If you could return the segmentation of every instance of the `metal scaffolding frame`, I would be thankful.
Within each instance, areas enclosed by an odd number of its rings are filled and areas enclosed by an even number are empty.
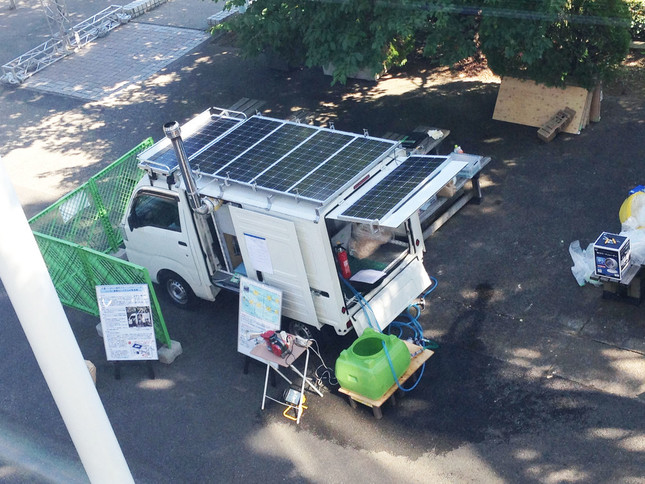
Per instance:
[[[113,29],[120,25],[129,21],[132,17],[124,12],[123,6],[112,5],[76,25],[70,27],[64,0],[41,0],[41,4],[45,10],[49,26],[52,33],[52,38],[2,66],[2,74],[0,82],[10,85],[18,85],[34,74],[79,49],[99,37],[106,35]]]

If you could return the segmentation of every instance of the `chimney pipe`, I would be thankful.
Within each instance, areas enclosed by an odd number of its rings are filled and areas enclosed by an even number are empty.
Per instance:
[[[203,201],[199,195],[187,155],[186,155],[179,125],[176,121],[165,123],[163,127],[165,135],[170,139],[176,155],[183,180],[186,187],[186,192],[191,208],[196,212],[203,215],[210,211],[209,206]]]

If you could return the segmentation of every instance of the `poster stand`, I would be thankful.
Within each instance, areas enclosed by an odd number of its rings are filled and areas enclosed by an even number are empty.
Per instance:
[[[148,289],[146,284],[133,284],[131,285],[102,285],[96,286],[96,291],[107,361],[113,361],[114,379],[120,380],[123,363],[134,364],[145,364],[150,379],[156,379],[152,361],[157,360],[158,356]]]
[[[250,353],[257,344],[265,344],[260,337],[250,338],[249,335],[262,333],[269,330],[280,331],[282,292],[281,290],[243,276],[240,276],[240,296],[238,328],[238,352],[242,353],[245,357],[244,361],[243,374],[248,374],[250,364],[252,359],[265,363]],[[275,387],[276,383],[275,374],[271,375],[271,385]]]

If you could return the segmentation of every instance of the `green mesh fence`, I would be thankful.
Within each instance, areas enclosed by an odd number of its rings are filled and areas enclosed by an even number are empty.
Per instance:
[[[148,285],[151,300],[151,306],[156,339],[170,348],[171,343],[155,292],[147,269],[109,255],[75,244],[38,233],[33,233],[47,266],[57,292],[62,304],[86,312],[95,316],[99,316],[99,310],[96,297],[96,285],[143,284]]]
[[[116,252],[123,242],[118,228],[124,214],[128,200],[134,188],[144,173],[138,166],[136,155],[153,144],[153,139],[149,138],[90,179],[83,185],[63,197],[39,214],[32,218],[29,222],[33,231],[106,253]]]
[[[100,172],[80,187],[66,195],[29,221],[61,302],[68,306],[99,317],[95,285],[147,284],[149,288],[156,339],[169,347],[171,343],[155,292],[147,269],[108,254],[118,250],[123,242],[119,227],[132,191],[144,173],[137,165],[136,155],[153,144],[150,137]]]

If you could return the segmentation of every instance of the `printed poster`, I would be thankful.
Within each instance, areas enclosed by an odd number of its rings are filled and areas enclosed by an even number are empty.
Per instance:
[[[273,274],[273,270],[271,258],[266,238],[244,233],[246,246],[253,269],[269,274]]]
[[[96,286],[96,291],[107,361],[126,360],[158,360],[156,340],[154,331],[148,286],[144,284],[134,284],[132,285],[106,285]]]
[[[258,344],[265,344],[261,337],[252,337],[253,334],[263,333],[270,330],[279,331],[281,320],[281,309],[282,291],[257,281],[241,276],[240,282],[238,345],[238,352],[256,358],[249,353]]]

